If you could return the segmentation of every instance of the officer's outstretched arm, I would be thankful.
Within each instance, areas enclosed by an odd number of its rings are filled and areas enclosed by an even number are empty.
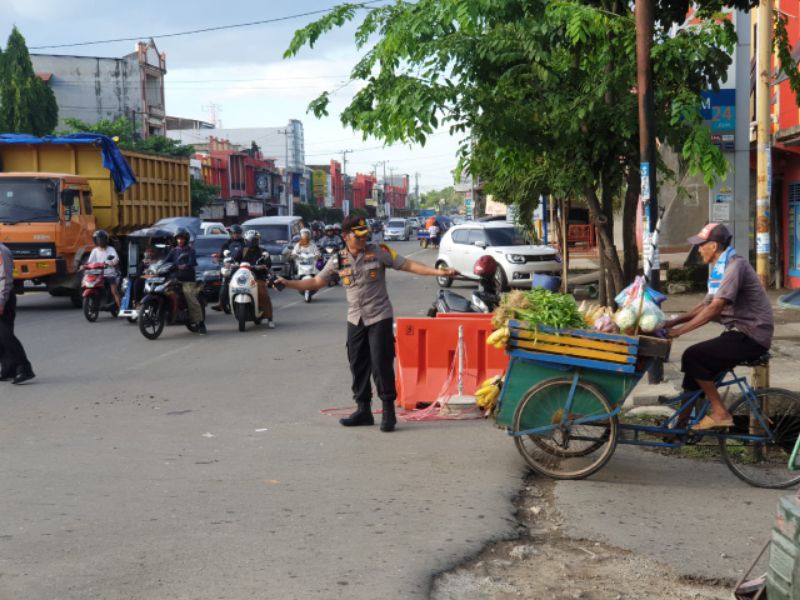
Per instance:
[[[316,291],[328,286],[328,281],[318,276],[313,277],[315,278],[311,278],[299,280],[288,280],[281,277],[276,278],[276,283],[281,283],[288,288],[300,291]]]

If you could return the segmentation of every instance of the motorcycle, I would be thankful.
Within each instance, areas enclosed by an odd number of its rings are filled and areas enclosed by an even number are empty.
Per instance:
[[[318,261],[319,255],[301,252],[296,256],[297,274],[297,278],[301,280],[314,278],[318,273]],[[309,290],[299,292],[304,298],[305,302],[310,302],[313,296],[317,292]]]
[[[258,325],[262,322],[261,311],[258,296],[257,282],[253,269],[267,269],[264,264],[270,255],[264,253],[254,266],[247,262],[243,262],[237,265],[230,263],[230,269],[237,268],[231,277],[229,288],[229,305],[233,314],[237,321],[240,333],[245,331],[247,321],[251,321]],[[271,273],[268,273],[268,283],[270,278]]]
[[[162,334],[165,325],[185,325],[189,331],[196,333],[198,329],[190,320],[187,304],[182,289],[182,283],[175,277],[176,267],[173,263],[158,262],[146,270],[145,295],[140,305],[138,315],[138,326],[142,335],[148,339],[155,340]],[[200,293],[199,297],[204,319],[206,301]]]
[[[472,294],[470,300],[447,289],[440,289],[436,299],[426,315],[429,317],[435,317],[437,313],[492,313],[500,302],[500,295],[495,277],[497,266],[496,260],[487,255],[477,261],[473,270],[478,279],[478,288]]]
[[[234,272],[234,263],[229,250],[225,250],[224,253],[223,263],[220,272],[222,283],[219,301],[225,314],[231,314],[230,295],[230,285],[232,276]],[[222,293],[224,291],[227,293]]]
[[[87,321],[92,322],[97,321],[100,311],[108,311],[116,318],[119,309],[111,292],[110,285],[106,282],[104,272],[109,265],[105,263],[91,263],[83,266],[84,273],[81,285],[81,289],[83,313]]]
[[[321,271],[330,260],[338,261],[338,256],[339,248],[333,244],[323,247],[321,255],[317,262],[316,266],[318,271]],[[329,282],[328,286],[331,287],[338,284],[338,278],[334,278]]]

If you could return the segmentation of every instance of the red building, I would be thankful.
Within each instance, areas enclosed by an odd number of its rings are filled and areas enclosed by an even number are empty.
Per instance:
[[[345,197],[345,188],[341,165],[338,161],[331,160],[330,167],[330,179],[331,193],[334,208],[342,208]]]
[[[226,140],[221,140],[211,137],[207,153],[198,156],[202,163],[202,175],[205,182],[220,187],[220,198],[225,204],[225,217],[231,218],[260,216],[272,213],[279,202],[281,177],[275,166],[273,159],[265,159],[258,150],[239,150]]]
[[[373,197],[373,190],[378,182],[376,176],[357,173],[355,177],[352,181],[352,202],[351,209],[367,209],[367,206],[374,206]]]
[[[402,209],[406,208],[406,204],[409,187],[409,179],[407,175],[393,176],[386,179],[384,187],[384,202],[389,204],[393,208],[397,208]]]
[[[773,221],[771,229],[773,233],[772,238],[773,257],[778,259],[784,287],[800,288],[800,108],[785,76],[779,76],[772,90],[773,96],[772,101],[773,123],[778,122],[773,128],[774,142],[772,156],[772,207]],[[788,39],[795,41],[800,39],[800,25],[797,18],[789,18],[786,23]],[[797,15],[800,10],[800,0],[781,0],[780,11],[786,14]],[[792,54],[796,61],[800,55],[800,46],[796,45]]]

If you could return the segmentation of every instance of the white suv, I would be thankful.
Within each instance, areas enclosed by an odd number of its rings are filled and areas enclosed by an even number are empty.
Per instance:
[[[479,257],[488,254],[499,263],[496,277],[499,289],[506,290],[510,288],[531,288],[534,274],[560,275],[561,267],[561,259],[557,252],[549,246],[532,244],[519,229],[506,222],[472,222],[452,227],[444,235],[441,240],[436,267],[453,267],[467,278],[474,279],[473,268]],[[437,279],[441,287],[449,287],[452,283],[452,279],[442,277]]]

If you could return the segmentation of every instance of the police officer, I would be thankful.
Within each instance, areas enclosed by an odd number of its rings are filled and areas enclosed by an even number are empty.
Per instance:
[[[244,249],[245,243],[243,237],[243,227],[239,224],[233,224],[230,229],[231,237],[222,244],[220,251],[220,260],[224,260],[226,249],[229,253],[229,255],[232,259],[236,256]],[[225,278],[222,282],[218,303],[210,308],[214,310],[219,311],[225,310],[226,314],[230,312],[230,307],[228,306],[229,296],[229,279]]]
[[[31,365],[21,344],[14,333],[14,328],[16,301],[16,296],[13,285],[13,257],[11,252],[4,244],[0,243],[0,381],[11,381],[15,384],[21,384],[35,377]]]
[[[345,246],[339,253],[338,260],[330,260],[319,274],[311,279],[289,281],[281,278],[277,281],[299,291],[323,289],[333,278],[338,277],[346,291],[348,303],[347,348],[352,378],[352,390],[357,410],[339,421],[343,426],[363,426],[375,424],[371,409],[371,376],[375,383],[383,407],[381,431],[392,432],[396,424],[395,408],[396,392],[394,372],[393,310],[387,293],[385,272],[387,267],[419,275],[456,277],[459,273],[453,269],[440,270],[403,257],[386,245],[367,242],[370,230],[363,217],[348,216],[343,223],[342,230]]]

